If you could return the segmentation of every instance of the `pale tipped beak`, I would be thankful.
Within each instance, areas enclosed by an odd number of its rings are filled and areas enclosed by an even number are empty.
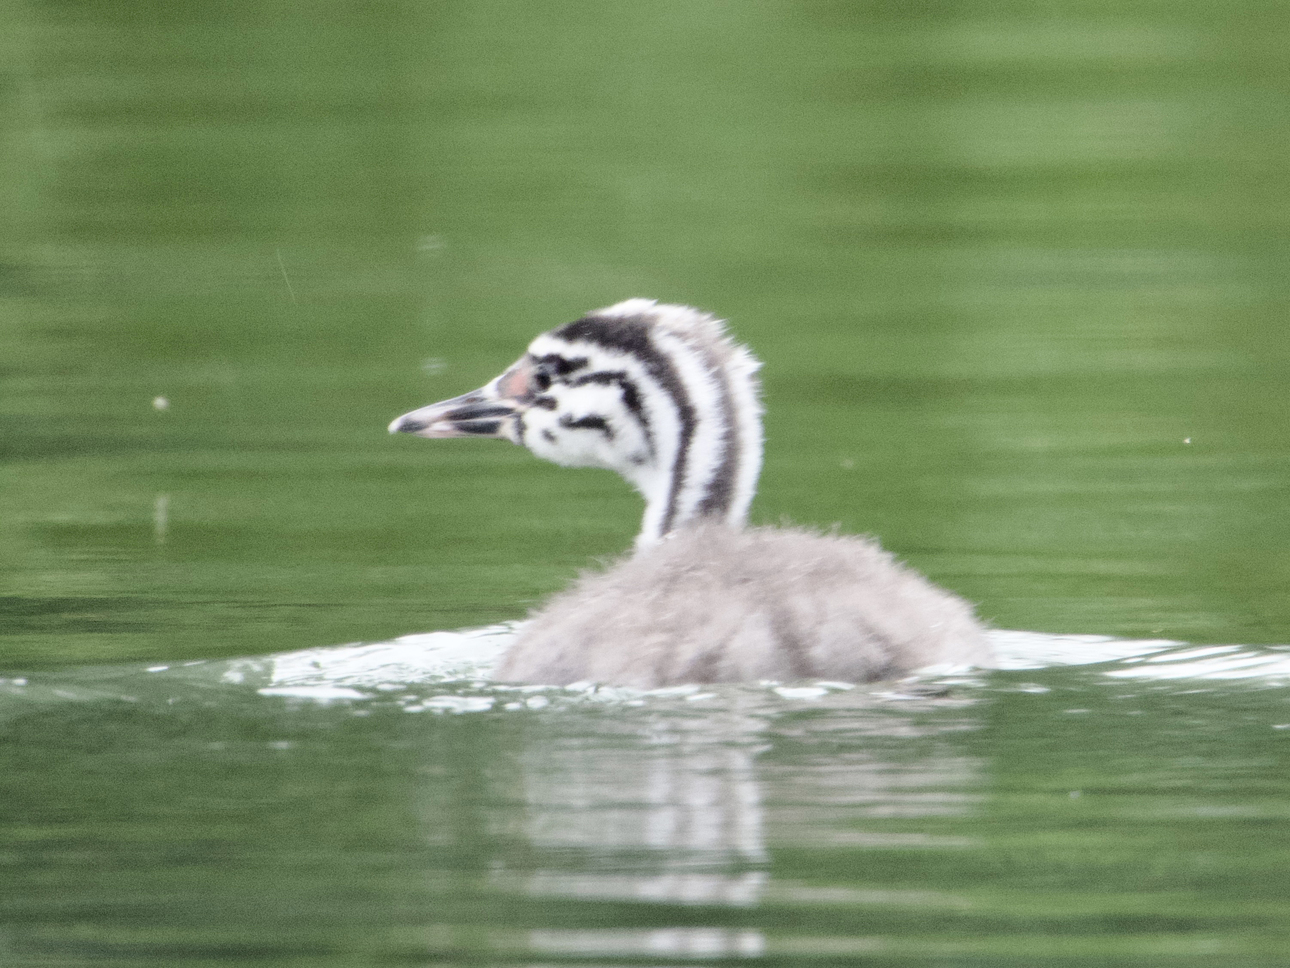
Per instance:
[[[514,419],[518,411],[511,401],[502,399],[498,394],[495,381],[485,387],[460,396],[423,407],[398,417],[388,427],[390,433],[402,432],[432,439],[463,437],[495,437],[515,441]]]

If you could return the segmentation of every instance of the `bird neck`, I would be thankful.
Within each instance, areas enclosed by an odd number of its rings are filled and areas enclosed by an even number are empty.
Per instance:
[[[710,372],[701,389],[691,383],[672,394],[669,431],[653,462],[624,470],[623,474],[645,498],[646,504],[636,548],[650,547],[674,531],[702,522],[721,522],[737,529],[745,524],[756,487],[762,460],[761,408],[753,360],[745,372],[731,367]]]

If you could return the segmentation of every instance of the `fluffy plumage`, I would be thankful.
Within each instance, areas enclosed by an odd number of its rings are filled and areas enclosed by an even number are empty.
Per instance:
[[[542,458],[568,466],[598,466],[616,471],[644,495],[646,506],[636,553],[602,572],[588,574],[536,612],[497,671],[502,680],[556,684],[587,680],[649,688],[676,683],[811,678],[870,680],[897,676],[934,663],[979,664],[988,660],[988,646],[969,605],[898,562],[871,540],[791,529],[743,528],[761,466],[762,438],[757,359],[729,337],[721,320],[695,309],[634,299],[598,311],[537,337],[519,361],[482,389],[402,415],[389,428],[432,438],[488,435],[521,444]]]
[[[738,531],[717,523],[688,527],[603,571],[588,573],[537,611],[496,672],[503,681],[564,684],[585,680],[648,688],[681,683],[821,678],[854,681],[885,679],[938,663],[979,664],[989,657],[984,638],[968,604],[901,564],[871,540],[792,529],[756,528]]]

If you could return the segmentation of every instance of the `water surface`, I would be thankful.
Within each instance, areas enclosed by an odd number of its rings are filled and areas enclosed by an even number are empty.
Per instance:
[[[1290,650],[1202,649],[1170,643],[1000,635],[1001,670],[870,687],[836,683],[675,688],[648,693],[586,685],[562,688],[496,686],[481,675],[508,633],[503,630],[454,643],[443,637],[243,661],[42,673],[0,683],[0,839],[8,886],[0,905],[0,949],[12,964],[691,963],[716,959],[769,963],[1282,965],[1289,893]],[[1082,652],[1103,660],[1079,666],[1052,664]]]

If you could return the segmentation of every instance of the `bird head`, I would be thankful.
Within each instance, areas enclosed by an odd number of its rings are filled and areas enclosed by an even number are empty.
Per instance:
[[[742,524],[753,494],[761,460],[760,405],[756,380],[757,360],[727,337],[720,320],[690,308],[634,299],[595,312],[537,337],[519,360],[482,388],[396,417],[388,429],[429,438],[496,437],[524,446],[537,456],[561,465],[598,467],[616,471],[646,497],[647,507],[640,543],[650,543],[690,518],[718,517]]]

